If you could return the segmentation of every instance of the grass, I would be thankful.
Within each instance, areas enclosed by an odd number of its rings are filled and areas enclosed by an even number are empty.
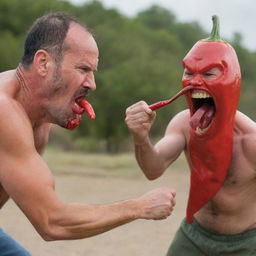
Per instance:
[[[122,174],[120,175],[128,174],[132,174],[137,173],[139,168],[136,162],[134,155],[131,153],[119,154],[115,155],[107,154],[97,154],[77,152],[63,151],[56,149],[48,147],[44,155],[44,158],[50,167],[54,174],[70,174],[105,175],[113,174],[111,175]]]
[[[113,154],[91,153],[87,153],[67,151],[62,151],[58,149],[51,147],[47,147],[44,158],[55,175],[56,174],[63,174],[92,175],[103,176],[107,175],[120,176],[126,176],[124,177],[132,176],[141,175],[141,172],[135,159],[134,152],[111,155]],[[176,168],[183,169],[186,165],[185,160],[183,154],[172,166],[172,168]]]

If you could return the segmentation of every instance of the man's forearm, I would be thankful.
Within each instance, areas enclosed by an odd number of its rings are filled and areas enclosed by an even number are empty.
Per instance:
[[[139,198],[116,203],[107,205],[101,205],[71,204],[67,204],[59,202],[56,206],[45,209],[45,207],[41,207],[41,209],[34,210],[34,216],[37,215],[37,216],[33,224],[42,237],[47,241],[69,239],[76,239],[90,237],[107,231],[119,226],[138,219],[151,219],[158,220],[167,218],[171,213],[175,204],[175,192],[168,188],[159,188],[148,192]],[[44,213],[39,217],[38,212]]]
[[[160,157],[156,150],[151,143],[149,139],[144,142],[146,143],[136,144],[135,142],[135,154],[137,162],[147,178],[151,180],[158,178],[164,171],[165,170],[163,162]]]
[[[97,206],[81,204],[62,204],[50,218],[50,223],[47,235],[43,232],[39,231],[45,240],[60,240],[77,239],[89,237],[108,231],[114,228],[140,218],[139,214],[138,207],[136,200],[127,200],[119,203],[108,205],[101,205]]]

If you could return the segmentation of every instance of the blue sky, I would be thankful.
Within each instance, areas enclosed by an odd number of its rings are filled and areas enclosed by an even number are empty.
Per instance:
[[[227,39],[231,39],[234,32],[236,31],[242,34],[243,38],[243,44],[251,50],[256,51],[256,0],[156,0],[100,0],[106,8],[115,8],[128,17],[133,17],[138,12],[146,9],[152,5],[155,4],[159,5],[174,12],[178,20],[183,22],[190,21],[198,21],[206,31],[210,32],[212,23],[211,20],[211,16],[215,14],[220,17],[221,27],[221,35]],[[68,0],[76,4],[79,4],[89,2],[89,0]]]

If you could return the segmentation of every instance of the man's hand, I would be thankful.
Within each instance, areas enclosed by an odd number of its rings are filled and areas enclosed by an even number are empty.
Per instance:
[[[159,220],[167,218],[171,214],[176,203],[175,200],[176,193],[174,190],[167,188],[163,187],[165,188],[159,188],[148,192],[141,197],[137,199],[139,203],[139,210],[140,218],[144,219],[148,219]]]
[[[137,145],[144,144],[148,136],[149,131],[154,121],[156,116],[156,112],[152,111],[149,107],[147,103],[143,101],[140,101],[131,106],[127,108],[126,113],[126,117],[125,121],[128,127],[134,138],[134,143]]]

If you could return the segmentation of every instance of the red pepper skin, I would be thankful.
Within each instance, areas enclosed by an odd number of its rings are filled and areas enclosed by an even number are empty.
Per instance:
[[[190,223],[193,221],[193,215],[205,205],[210,200],[215,196],[225,181],[231,161],[232,153],[233,134],[234,126],[234,119],[238,104],[240,92],[240,86],[241,76],[239,63],[235,52],[231,45],[220,40],[215,41],[211,40],[205,41],[198,41],[184,58],[183,65],[194,73],[193,78],[187,78],[182,80],[182,87],[192,86],[197,90],[205,90],[211,94],[215,103],[216,111],[211,126],[206,132],[199,134],[194,128],[190,127],[190,137],[188,145],[188,149],[191,166],[190,191],[187,209],[187,222]],[[217,79],[210,82],[205,80],[201,74],[211,68],[218,66],[222,71],[222,75]],[[186,95],[186,99],[189,106],[191,117],[195,110],[190,95]]]
[[[79,101],[79,105],[84,108],[85,111],[88,115],[91,120],[94,120],[96,117],[95,113],[91,105],[88,101],[82,99],[82,100]]]

